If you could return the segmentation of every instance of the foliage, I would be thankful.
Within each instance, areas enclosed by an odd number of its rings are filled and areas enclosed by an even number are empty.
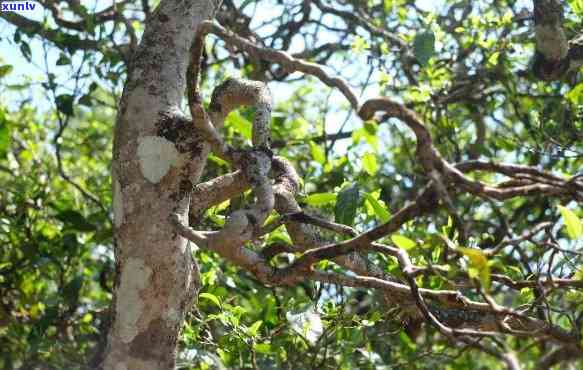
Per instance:
[[[75,369],[94,368],[102,350],[110,318],[108,311],[114,282],[110,166],[116,102],[120,96],[134,37],[140,38],[145,15],[151,16],[152,2],[124,1],[114,12],[132,15],[134,22],[111,22],[99,18],[99,10],[67,0],[64,10],[80,22],[78,29],[56,28],[50,34],[41,30],[54,26],[56,14],[47,8],[41,28],[3,26],[11,31],[0,42],[11,46],[10,61],[0,60],[0,132],[0,369]],[[583,83],[576,73],[556,83],[539,81],[528,70],[533,53],[532,24],[517,1],[443,1],[428,10],[409,0],[359,1],[272,1],[225,1],[217,18],[223,25],[254,41],[332,67],[365,97],[385,95],[406,103],[427,124],[436,149],[451,163],[481,160],[527,165],[566,178],[576,179],[583,167]],[[307,281],[291,287],[268,287],[210,251],[197,251],[203,286],[196,308],[189,314],[182,332],[178,362],[181,369],[238,368],[455,369],[504,367],[504,361],[482,350],[455,346],[432,326],[418,321],[405,309],[398,308],[378,290]],[[414,278],[420,288],[436,290],[455,289],[478,301],[486,293],[495,301],[556,325],[579,338],[583,333],[582,252],[582,207],[573,197],[538,194],[501,200],[459,193],[452,199],[458,220],[445,205],[406,224],[381,241],[407,251],[414,265],[428,270]],[[292,161],[303,181],[298,200],[310,214],[364,231],[390,221],[392,216],[417,197],[430,180],[416,156],[416,138],[399,119],[360,121],[338,94],[318,81],[241,53],[212,36],[208,38],[203,85],[207,100],[214,85],[230,74],[268,81],[276,102],[272,123],[274,151]],[[509,335],[483,341],[500,353],[513,353],[525,368],[534,368],[547,353],[563,347],[551,341]],[[243,110],[230,114],[222,131],[226,141],[238,147],[250,142],[253,111]],[[218,229],[227,216],[252,196],[248,192],[207,210],[198,229]],[[406,280],[395,257],[362,252],[385,273],[402,282]],[[582,1],[569,1],[564,27],[570,38],[581,29]],[[275,242],[291,243],[285,227],[279,227],[249,247],[257,250]],[[229,172],[229,167],[217,156],[209,156],[204,180]],[[473,179],[496,184],[510,177],[479,170],[471,175]],[[301,255],[288,253],[273,258],[273,266],[287,266]],[[338,265],[325,259],[317,268],[331,272],[343,271]],[[565,285],[542,286],[546,276],[571,281]],[[333,243],[347,238],[324,230],[320,236]],[[387,32],[403,40],[410,50],[391,42]],[[43,64],[41,75],[34,78],[31,63]],[[498,254],[485,253],[511,240]]]

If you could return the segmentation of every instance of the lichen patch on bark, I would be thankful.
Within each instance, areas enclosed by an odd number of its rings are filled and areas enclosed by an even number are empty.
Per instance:
[[[121,362],[115,365],[115,370],[127,370],[127,365],[126,367],[125,363]]]
[[[169,308],[167,312],[165,314],[165,319],[173,324],[179,323],[180,319],[181,321],[181,316],[178,311],[172,308]]]
[[[143,260],[136,258],[129,258],[125,263],[121,275],[121,280],[119,290],[125,293],[117,296],[116,307],[121,320],[118,335],[124,343],[130,343],[140,331],[137,325],[144,308],[144,302],[140,294],[141,290],[145,289],[152,274],[152,270],[146,265]]]
[[[174,144],[166,139],[158,136],[145,136],[138,140],[138,154],[140,166],[143,176],[152,183],[156,184],[166,175],[171,167],[178,165],[180,156]]]

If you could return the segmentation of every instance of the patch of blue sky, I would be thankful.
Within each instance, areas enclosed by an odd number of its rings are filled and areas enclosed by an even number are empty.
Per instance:
[[[15,27],[0,18],[0,65],[9,64],[15,67],[12,73],[4,79],[3,85],[24,85],[31,82],[30,87],[25,90],[17,91],[4,88],[2,92],[4,103],[15,109],[24,100],[34,101],[34,106],[42,112],[54,108],[53,100],[39,84],[47,81],[47,65],[60,84],[60,93],[69,93],[75,88],[71,73],[73,68],[82,62],[82,52],[78,51],[73,55],[71,66],[55,66],[60,54],[55,48],[43,47],[43,41],[34,36],[29,42],[32,53],[32,62],[28,62],[23,56],[18,45],[12,39]],[[380,69],[368,63],[368,54],[349,51],[343,55],[330,59],[324,69],[332,75],[343,75],[354,87],[369,82],[364,88],[355,91],[362,101],[380,94],[378,82]],[[318,92],[315,96],[318,102],[327,100],[330,108],[324,117],[318,109],[305,112],[304,118],[315,126],[325,120],[327,134],[337,133],[341,126],[346,131],[358,128],[363,124],[353,111],[347,118],[349,108],[346,100],[337,89],[332,90],[316,80],[315,88]],[[283,9],[272,1],[264,0],[250,5],[253,16],[251,25],[253,29],[261,28],[261,34],[271,34],[277,30],[277,25],[271,21],[282,16]],[[292,96],[299,83],[273,82],[269,84],[273,92],[277,90],[276,101],[285,101]],[[448,0],[418,0],[416,4],[419,9],[429,12],[442,13],[448,8]],[[35,21],[48,22],[50,27],[57,27],[52,23],[49,11],[39,5],[35,10],[22,15]],[[88,0],[81,3],[92,11],[98,11],[112,5],[111,1]],[[331,32],[318,32],[317,40],[308,38],[309,42],[316,41],[318,46],[328,42],[337,42],[337,36]],[[304,37],[293,37],[290,49],[291,53],[303,50],[307,46]],[[339,155],[347,154],[351,140],[342,140],[336,143],[334,154]],[[389,131],[384,124],[379,131],[382,152],[384,143],[390,142]],[[332,26],[339,21],[334,17],[327,15],[321,18],[324,24]],[[519,7],[532,8],[531,1],[519,0]],[[88,85],[93,79],[97,80],[97,76],[86,79],[83,84]],[[231,69],[226,74],[238,75],[239,71]],[[301,76],[297,72],[291,75],[291,79]],[[354,152],[355,158],[348,159],[356,159],[362,153]],[[371,148],[363,147],[361,151],[367,151]],[[343,40],[348,44],[353,40]],[[82,73],[95,73],[87,70]]]

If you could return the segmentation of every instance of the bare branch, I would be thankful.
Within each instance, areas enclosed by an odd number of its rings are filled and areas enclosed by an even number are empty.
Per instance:
[[[321,65],[316,64],[297,59],[285,52],[267,48],[262,48],[215,23],[209,22],[205,22],[203,26],[205,32],[215,34],[229,44],[235,45],[243,51],[259,57],[264,60],[281,64],[286,72],[300,71],[306,74],[315,76],[328,86],[338,88],[350,103],[354,110],[358,110],[359,105],[358,99],[352,90],[342,78],[329,76]]]

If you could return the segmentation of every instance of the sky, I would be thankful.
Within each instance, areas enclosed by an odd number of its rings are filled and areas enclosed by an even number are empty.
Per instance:
[[[0,63],[18,66],[7,80],[8,83],[18,83],[23,77],[38,78],[42,78],[44,74],[41,69],[27,62],[23,57],[17,45],[12,42],[12,36],[15,28],[0,18]],[[429,11],[434,11],[441,8],[446,0],[418,0],[417,5],[423,9]],[[39,3],[31,1],[37,4],[34,10],[21,14],[31,19],[38,21],[44,19],[45,11]],[[113,4],[113,1],[82,0],[81,3],[85,5],[90,9],[95,8],[102,8]],[[269,8],[260,8],[256,21],[267,19],[278,15],[273,13]],[[41,49],[41,42],[32,42],[31,47],[34,59]],[[527,8],[532,8],[531,1],[527,0],[518,0],[518,7],[523,6]],[[59,56],[54,56],[55,60]]]
[[[9,108],[18,109],[17,104],[23,100],[28,99],[34,102],[35,107],[41,111],[45,111],[52,108],[52,99],[44,95],[46,91],[37,85],[41,82],[46,81],[46,74],[44,70],[43,49],[42,43],[39,38],[34,38],[30,43],[33,63],[29,63],[23,56],[17,44],[13,42],[14,27],[0,18],[0,65],[9,64],[15,67],[12,73],[7,76],[4,81],[7,84],[21,84],[26,81],[37,83],[30,88],[22,91],[0,91],[5,104],[9,104]],[[69,67],[54,67],[59,56],[59,52],[48,47],[47,64],[51,66],[51,72],[56,74],[58,80],[65,81],[70,77]],[[326,117],[329,133],[336,132],[341,124],[346,118],[346,112],[335,112]],[[273,8],[259,6],[258,11],[253,20],[255,25],[274,17],[279,16]],[[418,0],[417,5],[421,8],[428,11],[438,11],[444,7],[446,0]],[[48,11],[44,10],[40,4],[36,3],[35,9],[21,14],[28,18],[39,21],[43,20]],[[90,9],[100,10],[111,5],[113,1],[82,0],[81,2]],[[331,106],[340,106],[345,103],[344,97],[337,91],[332,94],[330,101]],[[291,89],[280,89],[276,86],[279,95],[279,99],[284,100],[292,94]],[[365,90],[363,98],[369,98],[371,94],[377,94],[377,88]],[[518,6],[531,7],[530,1],[520,0]],[[344,151],[345,146],[349,144],[349,140],[344,141],[337,150]],[[352,116],[347,129],[351,126],[352,122],[360,122]],[[79,60],[81,54],[76,52],[75,57]],[[362,72],[356,71],[348,72],[357,75]]]
[[[20,83],[25,79],[39,80],[44,78],[45,74],[42,69],[41,62],[36,65],[30,63],[23,57],[18,45],[13,42],[12,38],[14,31],[14,27],[0,18],[0,65],[9,64],[18,67],[6,78],[5,82],[9,84],[16,84]],[[34,10],[25,12],[20,14],[35,21],[42,21],[45,15],[45,11],[40,3],[32,1],[29,2],[37,4]],[[423,9],[430,10],[441,6],[444,0],[419,0],[418,3]],[[91,9],[96,7],[103,8],[113,4],[113,1],[107,1],[83,0],[81,3]],[[276,16],[268,7],[260,8],[257,17],[254,21],[258,22]],[[30,43],[33,56],[33,60],[39,58],[42,53],[42,43],[37,39]],[[54,63],[59,55],[51,55],[49,62]]]

